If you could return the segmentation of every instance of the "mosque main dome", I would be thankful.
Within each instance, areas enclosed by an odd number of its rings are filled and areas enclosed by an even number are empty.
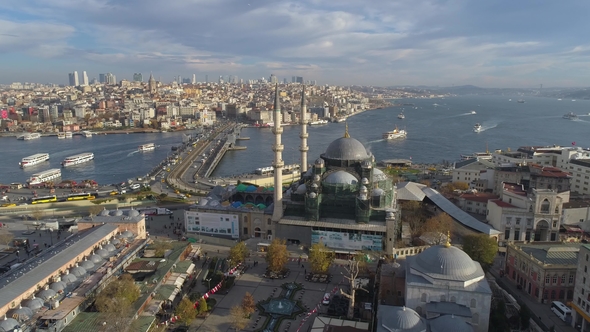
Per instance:
[[[417,255],[412,268],[422,273],[438,279],[454,280],[461,281],[466,281],[480,277],[483,273],[480,266],[471,259],[465,252],[458,248],[453,246],[437,245],[429,248]]]
[[[321,157],[334,160],[364,160],[370,158],[370,156],[363,144],[357,140],[346,136],[335,140],[329,145],[325,152]]]

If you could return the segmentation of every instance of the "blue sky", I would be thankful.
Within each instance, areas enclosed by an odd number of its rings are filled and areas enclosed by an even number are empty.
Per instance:
[[[244,79],[266,77],[272,73],[279,77],[302,76],[322,84],[407,85],[457,85],[472,84],[484,87],[556,87],[587,86],[590,75],[590,19],[590,2],[569,0],[563,1],[504,0],[492,1],[466,0],[431,1],[421,0],[322,0],[52,0],[1,0],[0,9],[0,84],[16,81],[67,83],[67,72],[85,70],[91,78],[110,71],[120,79],[131,79],[133,72],[141,72],[147,77],[150,71],[166,82],[178,75],[188,77],[196,73],[198,81],[214,80],[221,75],[236,75]]]

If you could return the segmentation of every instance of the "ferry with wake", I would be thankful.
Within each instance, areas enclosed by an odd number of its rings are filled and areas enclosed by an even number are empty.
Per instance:
[[[405,119],[405,115],[404,115],[403,111],[397,116],[399,120],[400,119]]]
[[[47,153],[38,153],[40,154],[36,154],[23,158],[19,164],[21,168],[23,168],[36,165],[45,161],[49,160],[49,154]]]
[[[478,133],[482,131],[482,127],[481,124],[477,123],[474,126],[473,131],[476,133]]]
[[[38,139],[42,136],[38,133],[28,133],[17,137],[18,140],[31,140]]]
[[[147,144],[141,145],[138,147],[138,151],[143,152],[155,150],[155,144],[153,143],[149,143]]]
[[[396,127],[393,131],[389,131],[382,134],[382,138],[387,140],[403,138],[406,138],[407,134],[408,133],[404,130],[400,130]]]
[[[564,119],[574,120],[577,120],[578,118],[578,117],[575,113],[571,112],[568,113],[563,116]]]
[[[33,174],[27,181],[28,184],[31,185],[39,184],[53,180],[61,177],[61,170],[59,169],[49,169],[49,170],[38,173]]]
[[[81,154],[80,154],[68,157],[62,162],[62,166],[65,167],[76,165],[90,161],[94,159],[94,154],[92,153],[83,153]]]

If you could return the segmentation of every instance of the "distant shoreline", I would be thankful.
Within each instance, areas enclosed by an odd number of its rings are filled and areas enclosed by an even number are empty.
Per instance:
[[[125,130],[120,130],[98,131],[93,131],[89,130],[93,135],[100,136],[115,134],[141,134],[148,133],[171,132],[179,132],[186,131],[194,129],[188,129],[169,131],[163,131],[155,129],[127,129]],[[30,132],[0,132],[0,137],[17,137],[21,135],[29,133]],[[38,133],[43,137],[57,137],[57,132],[52,132],[50,133]],[[82,135],[81,132],[74,132],[73,135]]]

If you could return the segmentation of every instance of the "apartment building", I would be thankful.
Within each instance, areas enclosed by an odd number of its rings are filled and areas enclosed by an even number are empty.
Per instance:
[[[580,328],[579,331],[590,331],[590,252],[590,245],[586,244],[581,244],[579,253],[575,278],[575,284],[573,298],[569,304],[572,309],[572,325]]]
[[[468,183],[471,189],[475,189],[482,191],[492,188],[494,168],[494,166],[489,160],[483,160],[472,159],[460,162],[457,162],[454,169],[452,171],[452,182],[455,183],[459,182]]]

